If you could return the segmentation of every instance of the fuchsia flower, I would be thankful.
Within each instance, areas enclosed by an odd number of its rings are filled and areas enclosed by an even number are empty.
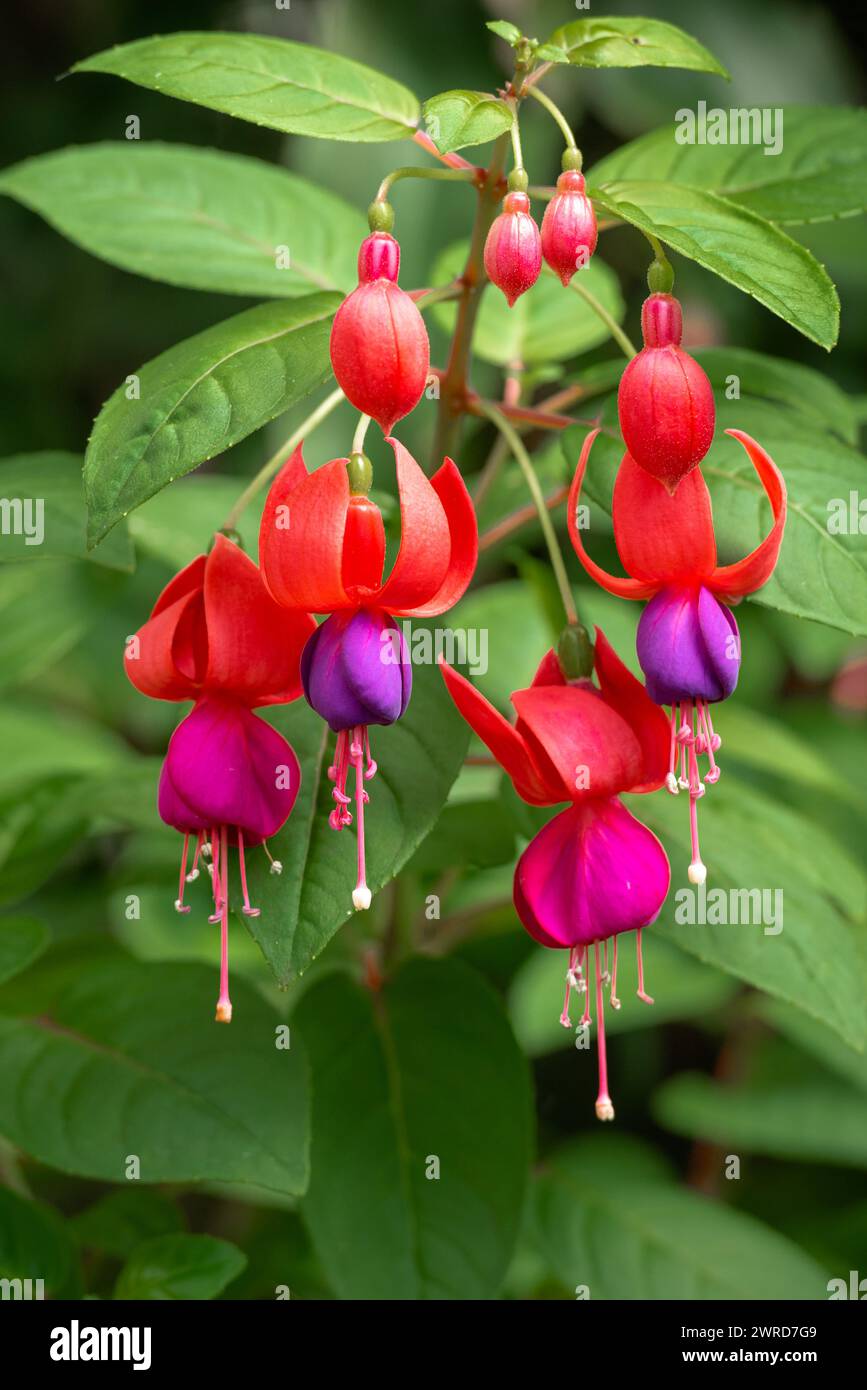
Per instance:
[[[607,591],[619,597],[650,600],[639,621],[637,651],[650,697],[661,705],[671,705],[669,766],[665,784],[671,793],[689,790],[692,855],[688,878],[695,884],[707,879],[698,841],[697,803],[705,791],[705,783],[716,783],[721,772],[714,758],[721,742],[713,727],[709,705],[726,698],[736,687],[740,662],[740,642],[736,621],[727,604],[757,590],[770,578],[777,561],[786,519],[786,487],[781,473],[764,449],[743,431],[726,431],[744,446],[772,507],[773,525],[767,536],[752,553],[733,564],[718,566],[710,496],[698,466],[682,478],[673,494],[625,453],[614,484],[612,508],[615,542],[628,578],[607,574],[586,552],[577,518],[581,488],[596,430],[587,436],[582,450],[568,500],[568,524],[573,547],[589,575]],[[709,768],[701,781],[697,756],[707,755]]]
[[[161,818],[184,836],[176,910],[184,914],[190,910],[184,902],[185,883],[198,877],[200,856],[211,874],[214,908],[210,921],[221,923],[221,974],[216,1020],[229,1023],[232,1013],[228,987],[229,846],[237,846],[244,914],[258,916],[248,897],[245,849],[262,844],[282,827],[291,812],[300,784],[300,768],[290,744],[271,726],[252,713],[253,707],[290,702],[301,694],[299,664],[302,648],[316,625],[308,613],[287,613],[269,596],[256,565],[226,537],[217,534],[211,554],[198,557],[170,581],[158,599],[148,620],[126,647],[125,669],[134,687],[152,698],[176,701],[192,699],[195,707],[172,734],[160,779],[158,807]],[[192,865],[188,871],[190,837],[196,842]],[[272,859],[272,872],[280,872],[280,864]]]
[[[336,805],[330,816],[331,827],[338,830],[353,823],[346,789],[350,768],[355,770],[355,813],[358,849],[358,877],[352,900],[357,909],[369,908],[371,896],[366,880],[363,806],[369,800],[363,784],[377,771],[370,752],[369,726],[393,724],[405,711],[411,694],[411,671],[407,649],[395,617],[429,617],[446,611],[462,596],[474,572],[479,538],[473,505],[456,465],[448,458],[430,481],[397,439],[388,439],[395,453],[401,520],[401,543],[391,574],[384,583],[385,537],[381,511],[367,495],[351,493],[346,459],[334,459],[308,475],[300,446],[275,480],[265,504],[260,535],[260,567],[272,596],[281,606],[331,614],[312,634],[303,653],[301,671],[307,700],[337,735],[335,759],[329,770]]]
[[[534,285],[541,271],[542,247],[540,232],[530,212],[530,199],[524,191],[509,191],[503,201],[502,210],[489,229],[484,250],[484,263],[486,272],[491,282],[502,290],[511,308],[517,299]]]
[[[664,849],[652,832],[627,811],[619,799],[620,792],[652,792],[663,784],[668,752],[668,722],[597,628],[594,664],[598,687],[589,679],[566,681],[555,652],[546,654],[530,688],[512,693],[518,723],[512,725],[461,675],[443,662],[443,677],[459,711],[495,756],[523,800],[537,806],[572,802],[537,834],[519,859],[514,878],[514,906],[524,926],[544,947],[569,949],[566,996],[560,1023],[571,1028],[568,1007],[572,987],[586,994],[582,1025],[590,1023],[590,951],[593,947],[598,1035],[599,1089],[595,1112],[601,1120],[613,1119],[614,1111],[608,1091],[602,986],[611,981],[611,1005],[620,1008],[616,995],[617,935],[636,930],[640,997],[652,1003],[644,988],[640,930],[657,918],[669,888],[670,870]],[[610,974],[608,964],[608,940],[614,939]]]
[[[400,262],[400,245],[390,233],[377,230],[362,242],[358,257],[359,284],[338,309],[331,332],[330,351],[335,378],[352,404],[359,410],[377,420],[385,434],[418,404],[426,383],[429,365],[429,338],[420,312],[412,298],[397,285]]]
[[[557,191],[546,207],[541,228],[541,248],[546,263],[559,277],[564,286],[568,285],[577,270],[586,266],[596,247],[598,236],[597,224],[592,203],[585,193],[585,178],[579,170],[566,170],[557,179]]]

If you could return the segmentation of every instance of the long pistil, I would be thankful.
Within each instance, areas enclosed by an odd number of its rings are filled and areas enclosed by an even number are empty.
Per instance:
[[[228,837],[227,826],[222,826],[220,830],[219,870],[220,878],[221,963],[220,968],[220,991],[216,1009],[216,1021],[227,1023],[231,1022],[232,1008],[229,992],[228,941],[228,854],[227,849]],[[217,873],[217,868],[215,864],[215,880]]]

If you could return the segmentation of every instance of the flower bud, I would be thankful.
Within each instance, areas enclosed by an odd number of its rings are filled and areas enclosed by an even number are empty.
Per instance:
[[[377,420],[386,434],[417,405],[425,388],[429,366],[429,338],[421,315],[414,301],[397,284],[401,252],[398,243],[388,232],[373,232],[361,245],[358,260],[359,286],[347,297],[335,316],[330,342],[331,362],[338,383],[351,403],[359,410]]]
[[[653,293],[645,300],[642,310],[643,348],[628,364],[621,379],[618,398],[620,426],[628,452],[643,469],[660,480],[673,493],[681,479],[706,455],[712,441],[715,421],[715,408],[711,385],[702,367],[681,347],[682,317],[680,304],[671,294]]]
[[[511,190],[504,199],[501,212],[490,228],[484,249],[484,263],[487,274],[492,283],[502,290],[510,306],[537,281],[541,268],[542,255],[540,232],[529,211],[530,201],[525,192]]]
[[[541,246],[545,261],[567,287],[575,271],[586,266],[596,246],[598,234],[595,215],[591,201],[585,194],[585,182],[583,174],[576,170],[567,170],[560,175],[557,182],[557,191],[545,210],[541,228]]]

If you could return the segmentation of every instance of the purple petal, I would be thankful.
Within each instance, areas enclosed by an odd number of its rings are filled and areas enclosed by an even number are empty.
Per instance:
[[[647,692],[656,703],[663,705],[694,699],[716,702],[727,698],[737,686],[740,662],[740,644],[737,625],[733,615],[709,590],[702,587],[697,590],[663,588],[647,605],[640,619],[637,636],[637,655],[646,679]]]
[[[408,651],[400,627],[389,615],[380,610],[363,608],[332,614],[309,639],[302,655],[301,672],[307,701],[335,732],[359,725],[388,725],[400,718],[407,706],[411,691],[411,669]]]
[[[289,816],[300,785],[300,768],[292,747],[271,725],[241,706],[228,701],[201,700],[172,734],[160,781],[159,810],[163,820],[184,832],[221,826],[240,827],[247,844],[258,843],[277,832]]]
[[[532,936],[544,946],[558,948],[584,945],[650,924],[657,917],[669,888],[670,870],[666,853],[656,836],[626,810],[617,797],[578,804],[557,815],[536,835],[519,860],[514,879],[514,903],[520,919]]]

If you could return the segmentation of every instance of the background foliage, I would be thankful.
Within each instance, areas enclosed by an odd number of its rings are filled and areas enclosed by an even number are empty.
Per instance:
[[[618,1124],[599,1133],[593,1115],[594,1068],[557,1026],[563,962],[524,938],[509,904],[512,863],[532,820],[487,767],[460,770],[467,736],[429,671],[420,673],[408,718],[383,738],[372,824],[375,910],[348,923],[330,885],[346,883],[351,845],[327,843],[315,802],[323,730],[302,704],[275,714],[305,765],[305,792],[285,834],[283,898],[233,939],[235,1023],[213,1028],[214,928],[173,912],[178,842],[154,814],[155,775],[178,710],[138,697],[121,673],[122,647],[171,573],[201,550],[248,478],[326,390],[314,368],[329,314],[352,283],[362,213],[385,172],[414,158],[403,141],[356,145],[284,134],[94,72],[52,79],[112,44],[183,29],[280,33],[369,63],[424,98],[447,89],[489,89],[505,77],[510,53],[483,25],[504,15],[541,39],[575,17],[569,5],[323,1],[293,4],[83,3],[20,9],[4,50],[0,228],[8,267],[1,348],[0,493],[50,496],[52,524],[37,561],[3,537],[0,594],[0,1277],[44,1277],[49,1293],[132,1298],[404,1298],[563,1298],[587,1283],[594,1298],[824,1298],[827,1278],[867,1269],[864,849],[866,599],[863,544],[824,529],[827,500],[865,487],[862,435],[867,314],[863,219],[865,177],[857,122],[838,110],[863,99],[861,53],[851,11],[791,1],[641,7],[694,33],[734,76],[672,70],[557,71],[550,86],[579,131],[590,179],[629,222],[631,179],[683,180],[698,188],[688,207],[704,250],[674,257],[690,337],[717,389],[720,424],[754,432],[783,466],[795,503],[775,579],[739,613],[746,654],[737,699],[719,712],[728,761],[721,786],[702,805],[711,884],[783,887],[786,928],[774,938],[753,927],[680,927],[666,908],[647,948],[655,1009],[632,1005],[627,965],[609,1051],[618,1086]],[[498,396],[505,364],[521,355],[541,393],[582,378],[591,410],[611,422],[620,359],[583,302],[544,280],[510,315],[488,295],[476,339],[475,389]],[[478,683],[500,705],[526,680],[559,626],[537,527],[531,522],[482,558],[478,583],[449,622],[489,632],[489,670]],[[143,368],[142,418],[124,417],[123,476],[111,403],[89,441],[92,540],[128,510],[144,465],[167,480],[186,472],[188,417],[177,417],[178,382],[238,397],[237,443],[121,520],[87,559],[78,469],[94,420],[125,378]],[[702,97],[710,104],[825,107],[823,113],[789,114],[777,182],[741,172],[692,149],[675,168],[655,131]],[[456,271],[470,216],[467,190],[420,183],[395,190],[405,286],[441,283]],[[586,283],[634,338],[646,264],[644,240],[628,225],[606,232]],[[707,460],[724,558],[734,557],[762,519],[725,440]],[[581,608],[628,654],[637,613],[593,588],[568,556]],[[535,182],[553,181],[561,144],[544,112],[523,118],[525,160]],[[675,883],[686,881],[684,808],[654,796],[640,810],[668,844]],[[193,237],[152,205],[131,223],[117,185],[132,199],[155,186],[202,215]],[[756,215],[787,224],[764,270],[730,248]],[[579,426],[535,453],[546,492],[566,481],[584,431]],[[528,500],[518,470],[506,469],[480,511],[483,532]],[[312,462],[344,453],[354,413],[342,406],[316,433]],[[424,400],[398,433],[428,463],[435,404]],[[382,936],[404,962],[377,995],[362,984]],[[617,447],[599,440],[594,525],[602,531]],[[471,421],[460,456],[466,474],[481,466],[493,442],[489,426]],[[838,346],[828,287],[788,234],[825,266],[844,303]],[[387,92],[377,138],[413,115],[399,91]],[[443,361],[453,308],[429,314],[434,361]],[[231,351],[231,376],[199,378],[216,345]],[[290,240],[294,270],[277,273],[269,248]],[[79,168],[37,159],[80,143]],[[804,266],[786,321],[772,310]],[[387,452],[369,436],[379,478],[389,477]],[[141,118],[141,142],[123,141],[128,115]],[[725,1181],[725,1155],[740,1155],[741,1179]],[[739,402],[722,394],[729,372],[743,380]],[[440,922],[424,917],[429,893],[442,898]],[[197,461],[215,450],[197,434],[188,444]],[[427,1156],[439,1156],[444,1178],[426,1179]],[[140,1156],[140,1180],[124,1177],[129,1154]],[[451,106],[456,143],[468,115]],[[255,507],[240,528],[252,550]],[[273,1046],[288,1021],[292,1047]]]

